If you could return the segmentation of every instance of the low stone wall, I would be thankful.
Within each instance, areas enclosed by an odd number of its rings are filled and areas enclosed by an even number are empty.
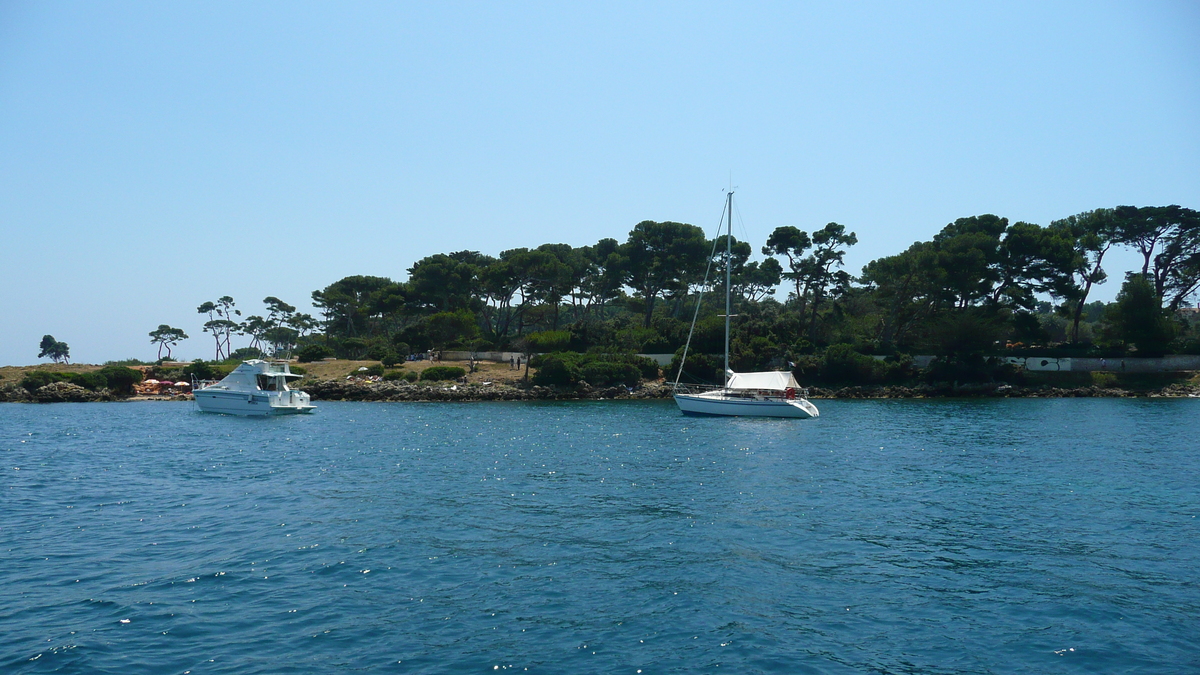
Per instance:
[[[1020,368],[1032,371],[1047,372],[1090,372],[1099,371],[1141,373],[1200,371],[1200,355],[1171,355],[1157,358],[1119,357],[1110,358],[1030,356],[1013,357],[1003,356],[999,358]],[[936,357],[928,355],[912,356],[914,366],[919,369],[926,369]],[[887,357],[875,356],[880,361]]]
[[[511,359],[524,358],[524,354],[520,352],[502,351],[483,351],[474,353],[476,360],[506,363]],[[469,361],[473,352],[465,351],[447,351],[442,352],[442,360],[447,361]],[[653,359],[659,366],[665,366],[670,364],[675,354],[637,354],[637,356]]]
[[[1142,373],[1190,371],[1200,370],[1200,355],[1172,355],[1159,358],[1071,358],[1071,371],[1101,371]]]
[[[524,358],[524,354],[520,352],[504,351],[479,351],[481,352],[474,352],[476,360],[506,363],[511,359]],[[469,361],[473,352],[465,351],[452,351],[448,350],[441,353],[443,361]]]

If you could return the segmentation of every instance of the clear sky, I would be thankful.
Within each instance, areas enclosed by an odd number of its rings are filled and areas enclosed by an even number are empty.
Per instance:
[[[475,3],[0,2],[0,364],[34,364],[43,333],[70,343],[74,361],[91,362],[156,355],[146,333],[166,322],[192,335],[176,352],[186,358],[213,356],[197,305],[227,294],[255,314],[268,294],[308,309],[311,292],[353,273],[403,278],[415,259],[466,248],[486,253],[546,243],[590,244],[605,236],[622,240],[641,219],[689,221],[713,233],[731,176],[746,229],[735,234],[758,247],[777,225],[812,230],[834,220],[857,232],[860,242],[847,257],[849,271],[929,237],[955,218],[985,213],[1042,224],[1085,210],[1122,204],[1200,206],[1200,4],[1190,1],[975,2]],[[1110,300],[1119,285],[1110,281],[1096,296]],[[1111,276],[1133,267],[1126,255]]]

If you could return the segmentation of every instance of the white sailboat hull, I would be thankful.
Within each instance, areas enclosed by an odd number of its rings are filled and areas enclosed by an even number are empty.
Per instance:
[[[819,412],[815,406],[805,399],[745,398],[719,391],[700,394],[675,394],[674,398],[681,411],[686,414],[720,416],[746,416],[788,418],[815,418],[819,416]]]

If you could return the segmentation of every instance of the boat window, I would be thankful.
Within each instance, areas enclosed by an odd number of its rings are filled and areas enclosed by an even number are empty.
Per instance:
[[[263,390],[270,391],[275,391],[276,389],[275,378],[260,373],[257,377],[258,387]]]

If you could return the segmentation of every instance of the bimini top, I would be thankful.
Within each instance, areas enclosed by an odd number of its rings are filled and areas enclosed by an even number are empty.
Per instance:
[[[727,389],[742,389],[785,390],[789,388],[799,389],[799,385],[790,371],[766,371],[768,372],[732,373],[728,378]]]

